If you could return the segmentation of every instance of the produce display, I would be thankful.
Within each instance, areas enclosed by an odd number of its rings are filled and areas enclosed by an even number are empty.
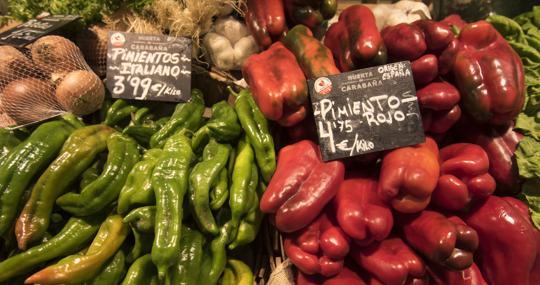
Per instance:
[[[413,20],[404,17],[391,24],[384,23],[367,5],[351,5],[342,11],[321,40],[315,38],[309,28],[288,19],[290,30],[280,41],[262,45],[266,50],[247,59],[242,72],[266,118],[283,126],[289,136],[286,145],[280,149],[275,173],[261,199],[260,207],[283,237],[283,250],[295,268],[297,284],[509,284],[540,284],[540,232],[534,225],[538,218],[536,158],[538,151],[535,124],[536,110],[534,98],[539,57],[535,57],[535,10],[517,17],[516,22],[495,14],[486,21],[466,23],[457,14],[438,22],[427,17]],[[398,61],[410,61],[426,139],[424,143],[343,160],[323,161],[316,137],[305,82],[310,79]],[[513,255],[510,264],[505,255]],[[395,6],[386,6],[388,13]],[[384,6],[370,6],[376,10]]]
[[[0,284],[123,284],[237,284],[298,284],[477,285],[540,284],[540,121],[537,95],[540,91],[540,5],[512,19],[495,13],[484,20],[468,23],[456,14],[439,21],[432,20],[429,7],[420,2],[403,0],[392,4],[341,4],[337,1],[255,0],[178,1],[172,0],[66,2],[50,0],[34,5],[27,1],[10,1],[8,18],[24,20],[36,17],[40,12],[79,13],[88,29],[76,35],[44,35],[25,48],[0,45]],[[328,161],[324,146],[320,144],[310,95],[315,79],[403,61],[410,61],[410,91],[415,89],[418,106],[418,132],[426,134],[424,142]],[[156,102],[111,98],[103,79],[106,75],[108,32],[113,30],[187,37],[193,41],[191,96],[187,102]],[[369,96],[358,90],[342,96]],[[113,26],[116,16],[124,25]]]
[[[155,284],[248,284],[253,280],[252,266],[245,263],[252,259],[240,259],[257,236],[263,217],[258,207],[260,198],[275,168],[274,144],[265,119],[248,90],[233,93],[237,101],[232,105],[222,101],[213,105],[211,118],[204,118],[205,102],[201,91],[194,88],[190,102],[178,104],[170,116],[156,115],[157,110],[140,103],[117,100],[104,112],[105,117],[93,120],[95,124],[86,124],[72,115],[42,123],[25,138],[19,139],[15,133],[4,130],[0,174],[0,232],[2,236],[0,275],[1,284],[139,284],[146,281]]]

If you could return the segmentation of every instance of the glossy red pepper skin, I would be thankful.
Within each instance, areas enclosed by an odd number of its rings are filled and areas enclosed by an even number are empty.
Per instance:
[[[467,23],[457,14],[453,14],[448,16],[439,22],[449,27],[455,26],[458,30],[461,30]]]
[[[315,219],[335,196],[344,177],[345,168],[341,161],[323,162],[320,155],[319,147],[311,141],[305,140],[292,145],[287,146],[280,151],[276,171],[261,199],[260,207],[263,212],[275,215],[275,225],[281,232],[292,232],[302,229]]]
[[[427,49],[427,45],[422,30],[418,27],[414,25],[406,23],[401,23],[394,26],[388,26],[381,31],[382,38],[387,49],[388,55],[393,61],[406,60],[413,60],[417,59],[425,53]]]
[[[264,49],[268,47],[280,38],[286,30],[286,19],[282,0],[247,0],[247,8],[245,12],[245,18],[246,24],[251,33],[259,45]]]
[[[495,125],[507,125],[520,113],[524,103],[525,95],[525,90],[523,66],[520,58],[517,54],[491,24],[484,20],[464,26],[461,30],[458,40],[459,40],[458,50],[452,64],[453,75],[462,96],[462,104],[466,112],[479,122]]]
[[[413,75],[413,78],[415,82],[416,86],[423,86],[435,80],[438,76],[438,60],[436,56],[432,54],[426,54],[415,60],[411,62],[411,67]]]
[[[464,119],[460,124],[458,129],[461,130],[460,136],[466,141],[481,146],[487,154],[489,158],[489,172],[496,182],[496,193],[499,195],[514,195],[521,191],[521,179],[519,176],[516,159],[514,154],[518,144],[523,137],[520,133],[514,131],[512,126],[504,128],[497,128],[486,126],[478,126]]]
[[[477,265],[474,262],[469,268],[461,271],[456,271],[447,269],[443,267],[435,265],[430,265],[428,269],[431,282],[431,284],[436,285],[489,285],[485,280]]]
[[[296,280],[296,285],[344,285],[342,284],[351,285],[368,285],[364,278],[358,274],[358,268],[350,268],[346,265],[339,274],[332,277],[328,278],[318,275],[307,275],[299,271]],[[369,285],[376,285],[370,282]]]
[[[328,277],[335,275],[342,271],[344,259],[350,251],[349,240],[345,233],[341,230],[335,221],[330,210],[325,210],[318,218],[305,228],[293,233],[286,234],[284,238],[284,248],[286,254],[294,265],[301,271],[306,274],[318,274]]]
[[[337,8],[337,0],[283,0],[289,23],[293,25],[302,24],[312,29],[322,24],[324,20],[331,19],[335,15]]]
[[[425,19],[421,20],[418,20],[412,23],[412,24],[420,29],[423,33],[426,45],[428,51],[434,53],[438,53],[445,49],[451,42],[455,38],[454,34],[449,26],[443,23],[434,21],[432,20]]]
[[[426,269],[423,260],[407,245],[399,237],[391,237],[379,243],[375,243],[367,247],[353,246],[350,256],[355,260],[358,265],[370,273],[384,284],[391,285],[413,284],[426,277]]]
[[[436,134],[441,134],[447,132],[454,124],[458,122],[461,116],[461,110],[458,104],[460,100],[460,93],[452,84],[442,81],[444,82],[433,82],[422,88],[417,91],[418,102],[421,107],[424,131]]]
[[[375,241],[381,241],[388,237],[393,227],[393,219],[391,209],[377,196],[377,182],[373,175],[359,174],[345,180],[341,185],[339,190],[333,202],[336,213],[337,220],[342,230],[354,240],[358,245],[367,245]]]
[[[341,12],[338,22],[331,25],[325,36],[324,43],[332,52],[339,69],[344,72],[368,66],[385,64],[387,59],[386,48],[376,25],[375,18],[370,9],[363,5],[354,5],[347,8]]]
[[[430,137],[426,137],[426,142],[418,145],[400,148],[390,151],[384,156],[379,177],[378,194],[384,201],[388,201],[396,211],[404,213],[413,213],[421,211],[426,208],[430,201],[431,195],[437,184],[439,174],[438,147],[434,140]]]
[[[280,42],[276,42],[269,47],[266,51],[251,56],[246,59],[242,69],[242,73],[252,92],[254,99],[266,118],[277,122],[284,126],[292,126],[305,119],[308,93],[306,80],[303,72],[296,60],[295,56]]]
[[[463,210],[470,205],[471,201],[485,199],[495,191],[496,183],[492,176],[488,173],[489,169],[489,159],[487,153],[478,145],[466,143],[457,143],[445,147],[440,150],[441,172],[437,187],[433,193],[432,198],[433,204],[440,208],[455,211]]]
[[[493,285],[521,284],[526,285],[538,284],[537,273],[540,267],[538,259],[538,231],[529,220],[528,211],[523,211],[521,202],[513,198],[507,197],[503,198],[491,195],[489,198],[473,207],[463,218],[466,223],[477,231],[480,239],[480,244],[476,255],[478,264],[482,273],[488,284]]]
[[[478,246],[479,240],[478,235],[475,230],[463,223],[459,218],[455,217],[448,218],[437,212],[426,210],[418,214],[410,215],[403,215],[398,218],[398,222],[403,234],[403,238],[410,246],[423,255],[432,262],[450,269],[457,270],[463,270],[470,267],[473,262],[473,255]]]

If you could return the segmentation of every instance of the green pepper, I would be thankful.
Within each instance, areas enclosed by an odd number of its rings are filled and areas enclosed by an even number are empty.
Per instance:
[[[204,147],[209,141],[211,137],[221,143],[228,143],[233,142],[242,134],[242,128],[239,123],[237,115],[233,107],[232,107],[225,101],[220,101],[212,106],[212,116],[209,121],[194,134],[192,141],[192,147],[197,154],[203,146]]]
[[[128,234],[128,227],[123,223],[121,215],[111,215],[101,225],[97,234],[85,255],[75,255],[68,257],[66,261],[49,266],[39,271],[26,279],[25,283],[36,283],[44,285],[49,284],[78,284],[89,280],[96,276],[100,271],[104,263],[118,251]]]
[[[266,183],[269,182],[276,168],[276,159],[273,139],[268,128],[268,123],[266,119],[255,102],[249,90],[243,89],[237,96],[235,104],[235,108],[240,122],[247,136],[249,142],[253,148],[255,153],[255,157],[263,178]],[[230,87],[229,89],[232,93],[236,94]]]
[[[132,137],[139,143],[144,147],[148,147],[150,142],[151,136],[157,132],[162,126],[154,121],[154,114],[152,114],[150,108],[146,107],[143,107],[138,110],[134,114],[130,123],[125,129],[124,127],[123,133]]]
[[[210,242],[210,247],[206,247],[203,256],[200,275],[199,276],[199,280],[197,284],[213,285],[217,283],[225,268],[227,257],[226,245],[231,241],[234,229],[232,223],[229,221],[224,223],[230,216],[229,209],[223,208],[218,215],[218,222],[220,226],[220,234]]]
[[[202,161],[193,167],[190,176],[190,202],[194,217],[199,226],[204,232],[216,235],[220,232],[211,211],[209,201],[209,194],[211,186],[217,182],[220,172],[226,167],[230,152],[230,147],[218,143],[212,139],[209,144],[204,148]]]
[[[210,140],[210,132],[207,126],[205,125],[196,131],[193,136],[192,141],[192,148],[195,153],[200,153],[202,149],[206,146]]]
[[[172,267],[171,272],[170,283],[174,285],[186,285],[197,284],[201,268],[203,253],[203,248],[205,241],[204,236],[196,230],[186,226],[183,226],[182,231],[180,257],[177,264]]]
[[[126,262],[130,263],[142,256],[151,252],[152,245],[154,240],[154,235],[152,232],[151,234],[145,233],[139,231],[134,227],[130,225],[133,234],[134,240],[133,246],[130,251],[126,258]]]
[[[229,105],[226,101],[220,101],[212,106],[212,118],[208,121],[207,126],[210,132],[211,136],[215,139],[220,142],[234,142],[240,136],[242,132],[242,128],[238,121],[238,117],[233,107]]]
[[[125,256],[122,250],[119,250],[108,262],[105,266],[94,279],[87,283],[89,285],[116,285],[120,283],[122,279],[123,275],[125,271]]]
[[[254,281],[254,277],[250,267],[240,260],[230,259],[227,262],[227,267],[224,272],[224,275],[220,284],[225,285],[252,285]]]
[[[180,242],[181,228],[183,216],[183,200],[188,188],[188,177],[190,165],[194,156],[191,146],[191,141],[183,132],[179,132],[168,139],[164,146],[163,155],[157,162],[152,175],[152,186],[154,190],[156,199],[156,212],[155,237],[151,253],[153,262],[157,265],[158,271],[159,279],[164,280],[165,275],[169,267],[173,265],[177,260],[177,256],[180,249]]]
[[[107,111],[106,117],[102,124],[104,124],[112,127],[116,125],[120,122],[126,119],[131,117],[131,114],[136,112],[138,108],[135,106],[130,104],[126,101],[122,99],[118,99],[111,105]]]
[[[257,168],[254,162],[254,158],[253,151],[250,145],[244,136],[238,143],[237,155],[232,176],[232,183],[230,191],[229,205],[232,213],[231,222],[234,229],[235,235],[242,219],[248,213],[250,206],[250,192],[255,192],[258,181],[258,173]]]
[[[139,153],[136,142],[132,139],[119,133],[114,133],[107,139],[107,145],[109,152],[106,164],[101,175],[79,193],[68,193],[61,196],[56,200],[56,204],[66,211],[77,216],[86,216],[94,214],[108,207],[111,203],[117,199],[121,189],[126,181],[128,174],[139,159]]]
[[[100,176],[100,160],[96,161],[87,169],[81,174],[81,179],[79,185],[80,189],[84,189],[86,187],[90,184]]]
[[[197,89],[193,89],[191,93],[192,97],[190,101],[186,103],[180,103],[176,106],[175,110],[170,119],[162,128],[151,137],[150,142],[150,147],[155,148],[161,148],[169,138],[182,129],[186,129],[194,132],[199,128],[201,123],[202,123],[205,106],[202,92]]]
[[[254,241],[258,233],[263,218],[263,214],[259,208],[259,201],[266,187],[261,181],[257,188],[257,192],[249,192],[250,206],[248,212],[245,217],[241,222],[239,226],[237,234],[233,242],[229,245],[229,249],[232,250],[240,246],[248,244]]]
[[[135,165],[129,174],[119,196],[117,208],[118,213],[125,214],[134,207],[155,204],[155,196],[152,187],[151,179],[153,170],[157,161],[161,156],[163,152],[161,149],[149,149],[143,156],[142,160]]]
[[[153,233],[154,231],[155,220],[156,212],[156,206],[147,206],[138,208],[131,211],[124,219],[124,223],[129,223],[135,229],[140,232],[145,233]]]
[[[213,210],[217,210],[221,208],[227,201],[229,195],[228,174],[228,168],[223,168],[220,172],[216,182],[212,188],[210,194],[210,208]]]
[[[158,282],[156,268],[152,262],[152,257],[148,254],[137,259],[133,263],[129,268],[123,281],[120,285],[158,285]]]
[[[26,273],[35,266],[41,263],[76,252],[86,245],[94,236],[100,227],[101,221],[99,218],[93,217],[91,218],[70,218],[62,230],[55,236],[45,243],[36,246],[0,262],[0,281],[4,281],[15,276]]]
[[[157,126],[147,126],[131,125],[124,128],[123,133],[124,134],[129,136],[133,138],[140,144],[144,147],[148,148],[151,136],[155,134],[159,129]]]
[[[23,142],[13,149],[10,153],[0,164],[0,235],[5,234],[7,230],[11,227],[19,209],[21,199],[24,192],[29,185],[34,181],[36,176],[54,160],[69,135],[78,127],[64,120],[57,120],[42,124]]]
[[[81,173],[89,167],[97,154],[106,149],[107,140],[115,130],[105,125],[95,125],[81,128],[73,132],[67,140],[62,148],[60,154],[44,172],[33,187],[31,195],[17,221],[15,229],[18,243],[20,249],[25,249],[29,243],[39,240],[43,235],[48,227],[50,221],[50,217],[56,198],[65,192],[69,185],[72,184]]]
[[[13,149],[21,142],[15,135],[13,131],[8,130],[0,128],[0,164],[4,159],[10,152]]]

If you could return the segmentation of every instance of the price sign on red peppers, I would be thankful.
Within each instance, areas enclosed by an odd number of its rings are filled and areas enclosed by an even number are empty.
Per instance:
[[[161,35],[152,35],[118,32],[109,32],[109,37],[107,57],[107,87],[113,98],[117,98],[176,102],[189,100],[191,89],[191,40],[183,37],[172,37]]]
[[[324,161],[353,156],[421,143],[425,140],[419,108],[415,91],[415,87],[409,62],[399,62],[310,80],[308,83],[321,150]]]

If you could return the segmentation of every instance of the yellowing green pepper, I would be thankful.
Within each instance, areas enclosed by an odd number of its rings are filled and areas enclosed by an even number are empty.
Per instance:
[[[29,199],[26,203],[17,221],[15,229],[18,245],[20,249],[26,249],[29,243],[39,241],[45,232],[49,225],[51,213],[56,199],[65,192],[70,185],[76,180],[78,176],[90,166],[97,154],[106,149],[107,139],[116,131],[105,125],[94,125],[78,129],[72,133],[63,146],[60,154],[45,171],[34,185]]]
[[[114,215],[109,217],[104,221],[92,243],[88,249],[85,255],[77,255],[68,257],[66,261],[44,268],[26,279],[25,283],[36,283],[45,285],[50,284],[78,284],[92,279],[100,270],[107,260],[113,256],[118,250],[124,241],[128,234],[128,228],[123,222],[121,216]]]
[[[138,144],[132,139],[119,133],[114,133],[107,139],[107,145],[109,152],[106,164],[102,173],[99,177],[78,193],[68,193],[61,196],[56,200],[56,204],[66,211],[77,216],[86,216],[94,214],[108,207],[112,202],[116,200],[122,187],[126,181],[128,174],[139,159]]]

